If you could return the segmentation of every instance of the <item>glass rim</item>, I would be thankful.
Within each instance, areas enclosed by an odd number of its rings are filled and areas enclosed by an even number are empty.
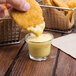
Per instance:
[[[25,36],[25,40],[26,42],[35,43],[46,43],[54,39],[54,38],[53,34],[49,33],[46,34],[49,34],[51,35],[51,39],[50,39],[46,41],[40,42],[36,42],[30,41],[27,39],[30,35],[31,36],[32,33],[30,33]]]

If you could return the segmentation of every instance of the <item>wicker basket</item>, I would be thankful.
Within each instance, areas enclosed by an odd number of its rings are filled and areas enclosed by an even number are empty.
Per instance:
[[[46,30],[49,30],[59,32],[68,33],[72,32],[73,29],[76,23],[75,20],[76,22],[75,16],[76,18],[76,10],[75,12],[76,9],[74,8],[75,9],[65,8],[53,6],[43,5],[41,1],[39,2],[42,9],[44,18],[45,20],[46,26]],[[67,13],[65,16],[66,10],[67,12],[72,11],[73,14],[72,15],[71,21],[70,22],[69,16]]]
[[[1,17],[0,22],[0,46],[5,45],[11,44],[15,44],[20,43],[20,36],[21,28],[19,28],[15,22],[11,19],[7,18],[3,19]]]

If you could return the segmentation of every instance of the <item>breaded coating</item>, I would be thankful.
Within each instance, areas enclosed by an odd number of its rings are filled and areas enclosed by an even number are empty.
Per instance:
[[[49,1],[51,0],[42,0],[44,5],[47,5],[52,6],[51,2]]]
[[[43,14],[42,16],[42,11],[38,3],[34,0],[26,0],[30,5],[30,9],[27,11],[23,12],[13,9],[11,13],[12,16],[15,21],[18,25],[19,26],[22,28],[27,30],[27,28],[31,27],[35,27],[35,26],[43,23],[44,21]]]
[[[69,0],[65,2],[68,6],[70,8],[75,8],[76,6],[76,0]]]
[[[54,0],[42,0],[44,5],[55,6],[55,5],[53,1]]]
[[[68,8],[68,7],[64,2],[63,0],[53,0],[54,3],[59,7],[61,7]]]

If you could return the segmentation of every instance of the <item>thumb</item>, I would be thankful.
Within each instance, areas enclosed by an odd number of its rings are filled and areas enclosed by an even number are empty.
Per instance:
[[[16,8],[14,5],[13,7],[18,10],[22,11],[26,11],[30,9],[30,6],[28,2],[24,1],[24,4],[23,2],[18,5],[18,8],[16,4]]]
[[[26,11],[30,9],[30,6],[28,2],[25,2],[24,9]]]
[[[13,7],[14,8],[21,11],[25,11],[29,10],[30,6],[29,3],[24,0],[7,0],[7,3],[11,4]]]

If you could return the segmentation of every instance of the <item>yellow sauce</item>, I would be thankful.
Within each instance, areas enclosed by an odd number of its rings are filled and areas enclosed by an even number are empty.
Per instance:
[[[27,28],[28,31],[36,35],[36,36],[40,36],[42,34],[45,27],[45,22],[42,24],[36,25],[36,27],[31,27]]]
[[[26,41],[28,43],[29,53],[30,55],[36,58],[48,56],[50,53],[50,49],[52,36],[51,34],[42,34],[38,37],[34,36],[29,36]]]
[[[28,37],[28,40],[34,42],[45,42],[50,40],[51,39],[52,39],[51,35],[48,33],[49,34],[45,33],[43,34],[41,34],[41,35],[37,37],[33,35],[33,36]]]

